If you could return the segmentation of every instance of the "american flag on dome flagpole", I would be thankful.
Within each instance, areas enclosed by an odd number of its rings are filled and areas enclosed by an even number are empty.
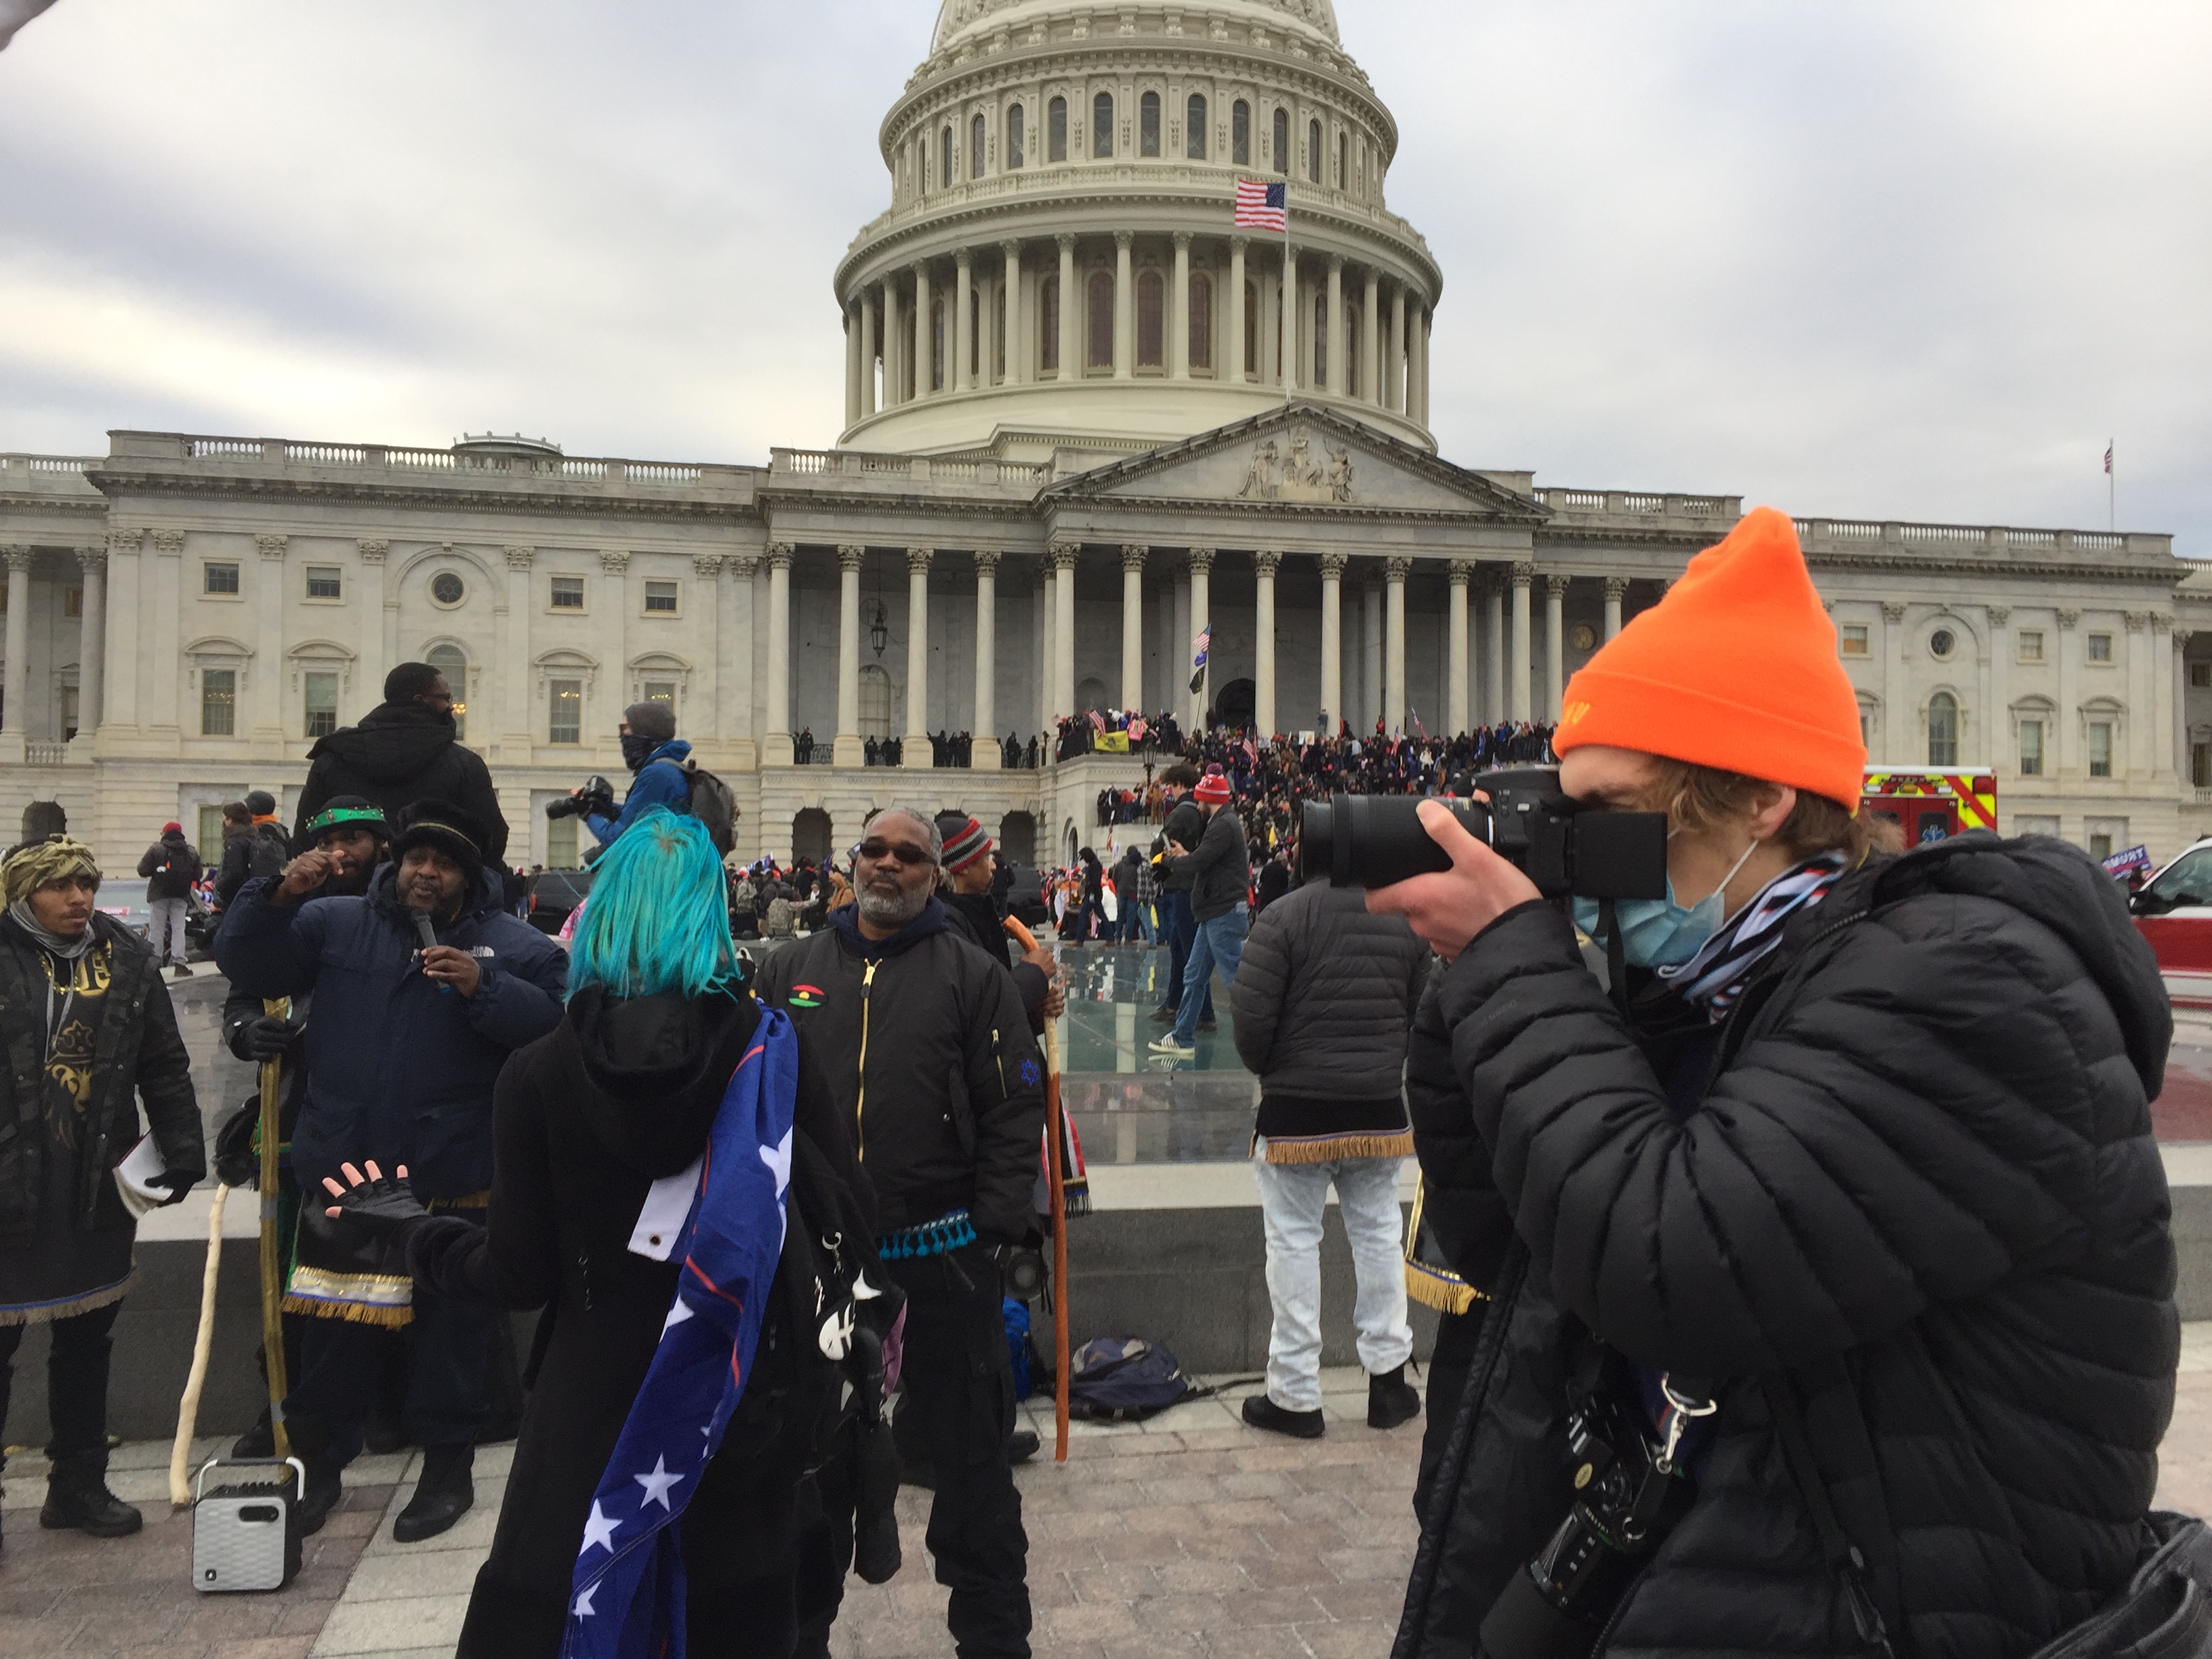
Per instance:
[[[2114,460],[2115,441],[2108,440],[2108,445],[2104,459],[2104,469],[2108,479],[2108,532],[2116,532],[2116,481]]]
[[[1291,253],[1287,208],[1287,181],[1267,182],[1239,179],[1237,186],[1234,221],[1235,226],[1281,232],[1284,237],[1285,261],[1285,294],[1291,292]],[[1289,307],[1284,307],[1283,362],[1288,364]],[[1292,377],[1286,368],[1282,376],[1286,404],[1291,396]]]

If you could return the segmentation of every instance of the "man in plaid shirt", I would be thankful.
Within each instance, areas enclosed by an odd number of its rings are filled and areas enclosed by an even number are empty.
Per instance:
[[[1133,847],[1133,857],[1130,890],[1123,898],[1122,935],[1125,940],[1158,942],[1158,927],[1154,907],[1160,888],[1150,860]]]

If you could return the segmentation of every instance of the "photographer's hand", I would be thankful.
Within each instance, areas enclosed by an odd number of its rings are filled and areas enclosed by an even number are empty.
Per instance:
[[[1365,903],[1371,913],[1404,915],[1417,934],[1450,963],[1472,939],[1501,915],[1542,895],[1522,871],[1470,834],[1443,803],[1428,799],[1417,809],[1424,829],[1453,860],[1452,871],[1423,875],[1368,892]]]

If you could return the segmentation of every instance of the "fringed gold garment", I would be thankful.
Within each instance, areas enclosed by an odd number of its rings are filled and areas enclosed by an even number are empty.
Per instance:
[[[407,1277],[340,1273],[300,1264],[295,1266],[281,1305],[284,1312],[399,1328],[411,1322],[412,1279]]]
[[[1409,1299],[1444,1313],[1465,1314],[1478,1302],[1488,1299],[1486,1293],[1476,1289],[1443,1262],[1424,1228],[1425,1178],[1418,1182],[1407,1225],[1404,1255],[1406,1290]]]
[[[1407,1158],[1414,1152],[1410,1127],[1392,1132],[1352,1132],[1301,1137],[1266,1136],[1265,1160],[1272,1164],[1315,1164],[1355,1158]]]

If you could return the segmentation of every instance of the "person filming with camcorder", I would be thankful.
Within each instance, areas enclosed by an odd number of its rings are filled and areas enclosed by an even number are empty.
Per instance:
[[[2109,878],[2057,839],[1969,833],[1895,857],[1870,854],[1856,805],[1865,763],[1857,702],[1787,516],[1759,508],[1576,673],[1563,698],[1557,778],[1492,773],[1474,807],[1419,802],[1419,848],[1398,811],[1335,803],[1306,830],[1308,861],[1407,919],[1442,958],[1413,1028],[1407,1088],[1431,1232],[1484,1301],[1455,1421],[1418,1493],[1422,1533],[1395,1653],[1398,1659],[1674,1652],[1987,1656],[2209,1651],[2203,1525],[2150,1510],[2179,1346],[2167,1190],[2150,1122],[2172,1027],[2158,970]]]

